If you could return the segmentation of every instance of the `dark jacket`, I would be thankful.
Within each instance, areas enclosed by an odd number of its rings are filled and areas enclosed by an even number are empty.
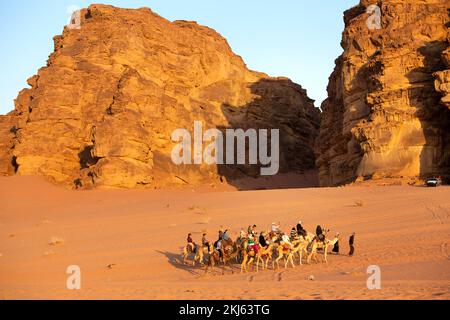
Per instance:
[[[259,238],[259,243],[262,247],[266,247],[267,245],[267,243],[264,236],[262,235],[260,235]]]
[[[354,245],[354,237],[356,236],[352,235],[351,235],[349,239],[349,245],[352,246]]]
[[[322,229],[320,225],[319,224],[316,228],[316,235],[319,236],[323,234],[323,233]]]

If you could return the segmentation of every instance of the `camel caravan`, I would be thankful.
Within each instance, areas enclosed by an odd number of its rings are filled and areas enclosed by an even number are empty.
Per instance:
[[[316,229],[316,234],[310,233],[303,228],[301,220],[295,228],[294,226],[289,234],[281,232],[279,224],[272,223],[270,231],[257,233],[255,225],[248,227],[247,232],[241,230],[237,239],[233,241],[229,235],[228,230],[219,230],[218,239],[212,243],[207,238],[207,234],[203,233],[201,245],[194,242],[191,234],[188,234],[187,243],[183,250],[183,263],[194,266],[198,263],[201,267],[205,267],[205,273],[217,266],[222,265],[222,273],[228,266],[233,273],[233,266],[239,263],[241,273],[251,270],[264,270],[270,268],[275,269],[280,267],[280,261],[284,262],[284,268],[290,267],[295,268],[295,260],[302,266],[304,257],[308,265],[313,260],[318,263],[317,253],[323,253],[323,261],[328,264],[327,255],[331,247],[334,254],[339,254],[339,232],[332,239],[326,238],[329,231],[319,225]],[[353,233],[351,245],[353,249]]]

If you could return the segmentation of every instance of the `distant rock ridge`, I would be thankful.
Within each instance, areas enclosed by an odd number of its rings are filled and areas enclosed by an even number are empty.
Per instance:
[[[450,124],[449,91],[450,85],[449,54],[449,11],[448,0],[431,0],[382,0],[378,1],[361,1],[359,5],[344,13],[345,28],[341,44],[345,52],[336,60],[336,67],[329,80],[328,99],[323,102],[320,133],[315,147],[321,185],[328,186],[348,183],[360,179],[426,177],[432,175],[450,175]],[[369,16],[365,10],[372,4],[377,4],[381,10],[381,29],[370,30],[366,23]]]
[[[293,172],[300,173],[315,167],[314,144],[319,129],[320,113],[302,87],[285,78],[272,78],[264,74],[248,70],[241,57],[234,54],[225,39],[214,30],[189,21],[169,21],[146,9],[121,9],[104,5],[92,5],[81,11],[81,25],[79,29],[66,27],[62,35],[54,37],[54,50],[45,66],[27,81],[32,88],[22,90],[15,101],[15,110],[5,116],[0,116],[0,174],[37,175],[69,188],[162,188],[187,183],[194,185],[205,183],[229,182],[242,177],[256,177],[256,166],[175,166],[169,156],[174,144],[170,139],[173,130],[179,128],[191,129],[195,120],[203,121],[205,128],[280,129],[280,173]]]

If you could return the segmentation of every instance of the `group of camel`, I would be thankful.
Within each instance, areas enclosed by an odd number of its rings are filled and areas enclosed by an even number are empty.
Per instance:
[[[281,238],[281,234],[271,232],[266,236],[267,244],[266,248],[261,246],[256,251],[253,246],[248,246],[248,238],[245,236],[239,236],[236,241],[230,240],[222,240],[222,254],[211,245],[186,245],[183,250],[183,264],[189,264],[188,257],[193,254],[192,266],[195,266],[197,262],[203,267],[205,267],[205,272],[222,262],[223,272],[228,265],[233,273],[233,268],[231,264],[234,261],[239,264],[241,272],[247,272],[250,267],[256,268],[257,273],[261,265],[262,270],[268,269],[269,262],[272,262],[272,269],[279,268],[279,261],[284,259],[284,267],[287,268],[290,264],[295,269],[294,258],[298,256],[299,265],[302,265],[303,254],[307,254],[306,263],[310,265],[312,258],[317,264],[317,251],[323,251],[325,263],[328,263],[327,256],[329,248],[334,246],[339,239],[339,233],[332,239],[328,239],[325,232],[323,233],[325,237],[322,242],[313,234],[309,232],[304,236],[300,236],[291,241],[291,245],[284,244]]]

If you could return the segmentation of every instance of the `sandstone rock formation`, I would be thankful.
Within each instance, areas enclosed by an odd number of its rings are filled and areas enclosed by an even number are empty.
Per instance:
[[[370,178],[385,177],[412,177],[443,174],[450,174],[450,134],[449,83],[448,0],[381,0],[377,1],[364,1],[344,13],[345,27],[342,42],[344,52],[336,61],[336,67],[329,80],[328,99],[323,102],[321,127],[316,146],[317,164],[322,185],[335,185],[353,181],[358,177]],[[369,29],[366,22],[369,17],[365,9],[371,4],[377,4],[381,10],[381,29]]]
[[[242,59],[232,52],[226,40],[212,29],[187,21],[170,22],[146,8],[134,10],[116,8],[103,5],[93,5],[81,11],[81,28],[65,28],[63,34],[54,38],[55,47],[46,66],[28,81],[31,88],[23,90],[16,100],[15,110],[6,116],[0,117],[0,170],[1,174],[41,175],[56,183],[72,188],[110,187],[131,188],[156,188],[172,185],[188,183],[192,185],[219,180],[231,182],[235,178],[254,174],[254,168],[245,167],[187,166],[180,167],[173,164],[170,155],[174,143],[170,141],[172,130],[179,128],[192,129],[194,120],[201,120],[206,128],[280,128],[281,172],[297,172],[314,167],[313,142],[318,132],[320,113],[300,86],[284,78],[271,78],[264,74],[248,70]]]

